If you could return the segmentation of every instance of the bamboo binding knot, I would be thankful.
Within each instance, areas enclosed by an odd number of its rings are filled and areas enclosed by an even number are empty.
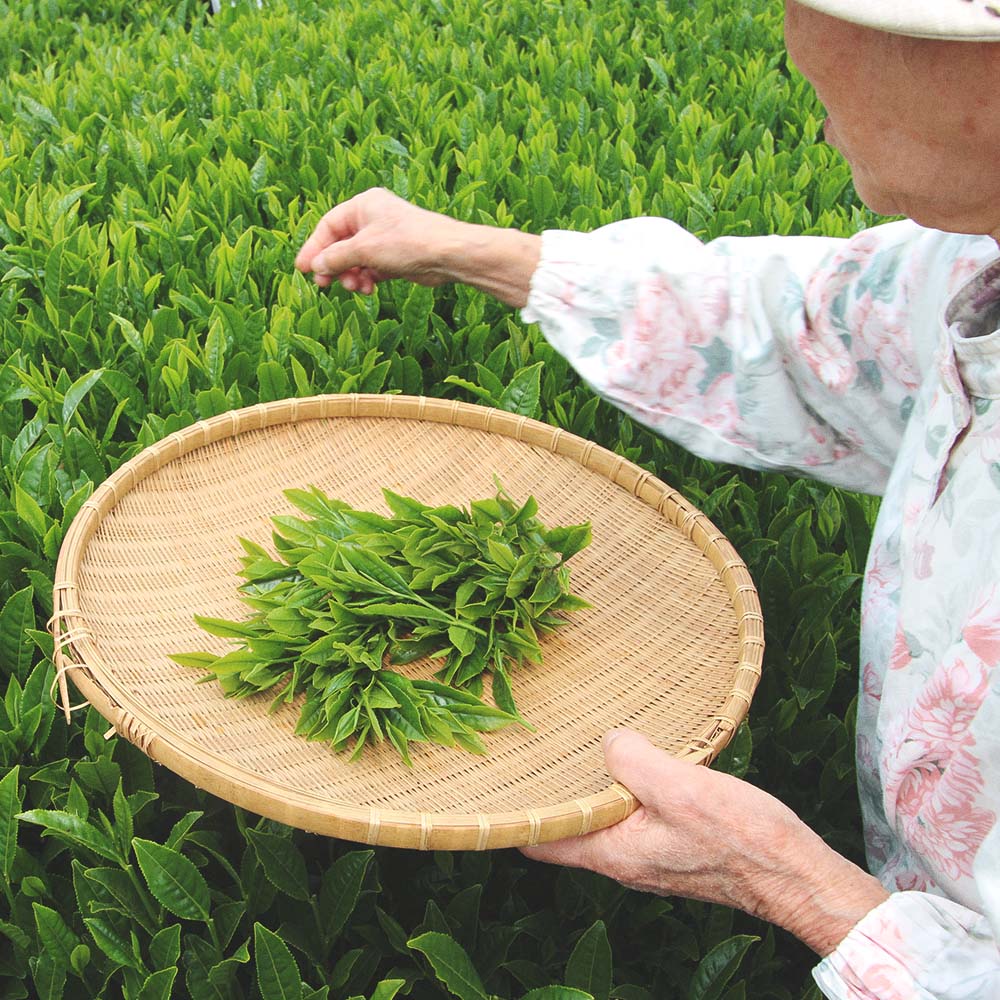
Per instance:
[[[729,696],[745,703],[748,709],[751,703],[751,695],[747,692],[734,688]],[[734,729],[739,725],[727,716],[715,716],[716,719],[733,725]],[[740,669],[751,670],[747,666]]]
[[[740,723],[731,716],[723,714],[717,714],[714,717],[720,729],[730,734],[734,733],[738,727]],[[749,699],[747,703],[749,706]]]
[[[645,486],[654,476],[648,471],[644,471],[636,480],[631,489],[632,494],[636,497],[639,498]]]
[[[376,845],[379,841],[379,835],[381,824],[381,814],[377,808],[370,807],[369,814],[369,821],[366,839],[367,844]]]
[[[701,764],[708,764],[716,757],[718,752],[715,747],[714,740],[703,736],[690,738],[686,748],[689,753],[695,757],[694,763]],[[721,716],[713,716],[713,718],[717,723]],[[732,728],[727,731],[732,734]],[[716,725],[716,732],[718,732],[718,725]]]
[[[142,752],[148,756],[154,735],[147,727],[134,716],[120,708],[115,724],[103,735],[106,740],[117,734],[139,748]]]
[[[581,810],[581,826],[576,835],[584,835],[591,832],[594,816],[593,806],[587,800],[581,799],[575,799],[574,804]]]
[[[59,622],[72,616],[80,617],[80,611],[74,608],[58,609],[46,623],[46,630],[52,634],[54,639],[53,662],[56,667],[56,672],[49,687],[49,697],[52,702],[62,708],[66,722],[70,723],[72,713],[89,706],[89,702],[85,700],[74,705],[70,703],[68,686],[66,676],[70,670],[81,669],[86,665],[74,661],[63,652],[75,642],[83,638],[92,636],[90,631],[85,625],[63,631],[59,627]],[[57,591],[69,589],[66,584],[55,586]],[[54,694],[58,686],[59,698]]]
[[[421,813],[420,820],[420,833],[419,850],[424,851],[429,850],[429,842],[433,827],[433,822],[431,816],[425,813]]]
[[[539,845],[542,825],[542,819],[535,810],[526,810],[529,824],[528,846],[533,847]]]
[[[617,794],[622,799],[625,804],[625,811],[623,814],[622,819],[634,812],[640,803],[631,791],[621,784],[616,783],[611,786],[611,790]]]
[[[490,832],[490,823],[488,817],[481,813],[477,815],[478,829],[479,827],[476,851],[482,851],[486,849],[488,844]]]

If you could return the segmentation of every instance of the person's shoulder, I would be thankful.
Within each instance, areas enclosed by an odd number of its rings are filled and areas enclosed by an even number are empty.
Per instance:
[[[922,282],[926,282],[939,293],[949,298],[976,273],[998,258],[997,242],[989,236],[948,232],[924,227],[909,219],[877,226],[867,232],[876,233],[882,230],[891,242],[896,242],[910,264],[909,270]]]
[[[896,289],[893,293],[900,305],[905,307],[919,301],[929,308],[931,302],[948,302],[968,280],[999,257],[997,243],[988,236],[961,234],[927,228],[907,219],[883,223],[860,231],[842,244],[829,264],[831,270],[866,284],[877,280],[880,287]]]

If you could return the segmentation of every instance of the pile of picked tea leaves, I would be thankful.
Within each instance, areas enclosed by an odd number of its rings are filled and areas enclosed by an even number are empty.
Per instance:
[[[539,521],[534,497],[516,505],[497,482],[497,495],[468,505],[432,507],[383,489],[391,516],[355,509],[313,487],[284,494],[306,517],[273,517],[275,555],[244,539],[241,598],[253,611],[244,622],[195,616],[204,631],[239,641],[239,648],[220,656],[204,652],[173,655],[175,662],[211,672],[202,680],[217,678],[227,696],[240,698],[266,691],[275,692],[271,710],[306,692],[296,732],[311,740],[327,740],[339,751],[354,739],[352,761],[369,742],[389,741],[409,765],[409,741],[428,741],[481,753],[486,749],[479,734],[517,722],[532,728],[516,709],[511,686],[512,667],[543,660],[538,636],[566,622],[562,613],[589,606],[570,591],[568,559],[591,542],[590,524],[547,528]],[[410,663],[424,656],[444,661],[434,679],[409,679],[389,666]],[[490,674],[493,707],[481,699],[485,674]]]

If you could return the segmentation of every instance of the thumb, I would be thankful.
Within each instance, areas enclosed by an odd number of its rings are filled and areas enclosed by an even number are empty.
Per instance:
[[[605,736],[603,744],[606,764],[609,773],[614,780],[628,788],[645,807],[652,805],[672,779],[676,780],[676,768],[686,766],[663,751],[657,748],[644,736],[630,729],[623,728],[609,731]]]
[[[331,244],[314,256],[309,264],[309,268],[314,274],[327,275],[335,277],[355,267],[364,266],[360,247],[356,237],[352,237]]]

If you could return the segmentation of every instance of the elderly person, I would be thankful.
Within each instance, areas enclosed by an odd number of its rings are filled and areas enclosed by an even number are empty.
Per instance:
[[[319,283],[367,293],[383,278],[403,277],[423,284],[465,281],[522,310],[597,392],[643,423],[707,458],[763,469],[793,470],[828,483],[884,496],[865,575],[856,755],[871,876],[835,852],[774,797],[731,776],[676,761],[630,730],[612,732],[604,741],[608,770],[642,802],[636,813],[607,830],[525,851],[530,857],[600,871],[634,888],[725,903],[764,917],[794,932],[823,958],[813,975],[828,998],[1000,999],[1000,670],[1000,159],[1000,0],[787,0],[785,31],[790,54],[829,110],[825,137],[848,158],[859,196],[875,211],[909,216],[845,240],[807,237],[722,238],[705,245],[666,219],[633,219],[587,234],[552,230],[541,236],[471,225],[424,211],[382,191],[368,191],[328,212],[295,261]]]

